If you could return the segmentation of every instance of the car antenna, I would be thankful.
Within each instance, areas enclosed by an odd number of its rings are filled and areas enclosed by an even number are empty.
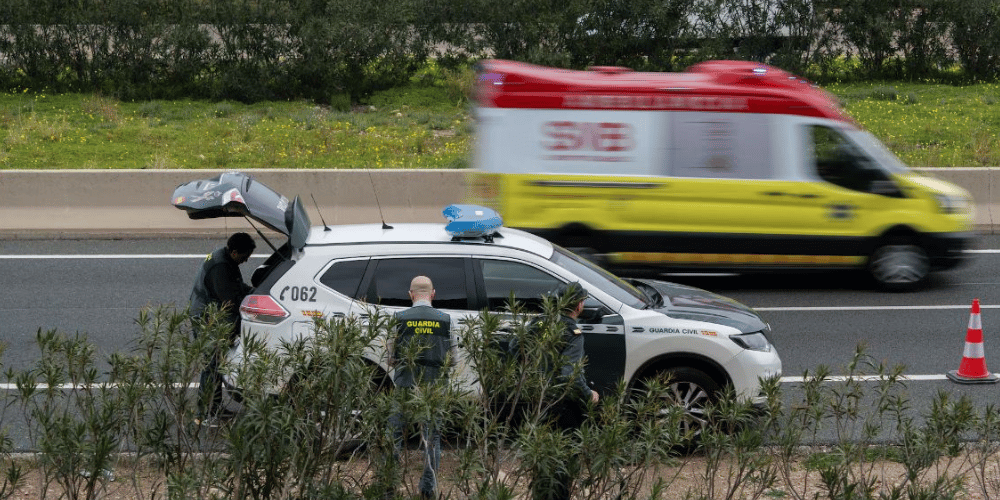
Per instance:
[[[312,199],[323,224],[324,228],[324,231],[331,231],[331,229],[326,223],[318,204],[315,199],[315,198],[311,192],[310,195]]]
[[[384,219],[380,205],[372,176],[369,169],[368,173],[371,185],[372,185],[374,195],[380,215],[382,222],[382,229],[384,230],[389,229],[393,229],[393,227],[387,224]]]
[[[277,249],[270,241],[253,223],[245,214],[244,217],[247,221],[254,229],[257,233],[267,244],[271,248],[273,252],[277,253],[278,251]]]

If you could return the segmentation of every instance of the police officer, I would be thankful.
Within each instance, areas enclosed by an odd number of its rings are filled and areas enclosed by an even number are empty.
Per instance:
[[[431,303],[435,295],[432,282],[427,276],[417,276],[412,279],[409,290],[412,307],[395,314],[396,334],[389,360],[395,369],[393,379],[395,386],[405,392],[419,386],[429,386],[445,376],[451,348],[450,317],[434,308]],[[436,498],[437,474],[441,453],[439,422],[433,417],[420,423],[425,455],[425,466],[419,485],[421,498]],[[401,412],[396,412],[390,417],[394,446],[394,461],[398,465],[406,418]]]
[[[580,328],[576,321],[584,309],[584,303],[589,293],[577,282],[570,282],[555,292],[555,299],[560,307],[557,325],[561,331],[560,365],[558,372],[559,383],[566,384],[566,389],[548,410],[546,415],[548,420],[555,428],[565,431],[576,429],[583,423],[589,403],[594,405],[599,399],[598,393],[590,388],[582,371],[576,370],[584,358],[584,337]],[[533,500],[569,500],[571,493],[572,482],[579,469],[578,456],[565,457],[564,467],[554,471],[533,471],[530,487]],[[529,326],[529,332],[537,332],[546,321],[545,317],[538,317]]]
[[[212,252],[201,265],[195,280],[191,294],[189,313],[192,319],[192,332],[197,337],[202,329],[205,320],[203,316],[208,306],[214,304],[223,312],[223,317],[232,327],[230,339],[235,338],[240,332],[240,323],[239,306],[245,296],[251,291],[251,287],[244,282],[239,266],[248,260],[255,248],[255,243],[249,234],[242,232],[236,232],[229,238],[226,245]],[[213,417],[231,417],[221,406],[222,395],[221,378],[218,371],[222,351],[217,347],[211,352],[207,365],[200,375],[200,392],[198,402],[198,422]]]

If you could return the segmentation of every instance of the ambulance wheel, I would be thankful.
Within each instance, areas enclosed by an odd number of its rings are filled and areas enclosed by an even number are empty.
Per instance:
[[[869,260],[868,268],[872,277],[878,285],[887,290],[900,291],[911,290],[921,284],[927,277],[930,271],[930,261],[924,249],[909,242],[900,241],[882,245],[875,250]]]
[[[661,401],[657,416],[664,424],[678,427],[679,435],[686,444],[696,443],[701,433],[708,424],[708,409],[718,398],[720,387],[716,381],[700,370],[689,367],[675,367],[659,372],[656,377],[662,384],[662,392],[652,395]],[[683,412],[679,419],[672,417],[676,408],[680,408]]]

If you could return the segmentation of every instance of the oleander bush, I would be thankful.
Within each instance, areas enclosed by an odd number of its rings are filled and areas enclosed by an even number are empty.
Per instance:
[[[6,376],[17,388],[5,394],[0,430],[25,421],[29,454],[15,457],[12,438],[0,439],[0,464],[4,469],[0,498],[373,499],[414,497],[423,459],[415,432],[396,467],[388,459],[392,444],[386,423],[390,413],[401,411],[415,421],[433,418],[443,423],[445,444],[438,485],[443,498],[525,499],[531,471],[562,466],[569,453],[580,458],[573,496],[579,499],[756,499],[761,498],[900,499],[997,498],[1000,493],[1000,414],[995,407],[975,408],[967,397],[941,392],[923,412],[913,410],[902,367],[890,367],[869,358],[862,345],[834,383],[831,368],[821,367],[794,385],[765,380],[766,403],[763,412],[727,391],[707,410],[704,426],[683,434],[680,410],[663,404],[670,380],[652,381],[640,392],[621,386],[594,408],[582,428],[570,433],[555,432],[542,418],[551,396],[565,390],[550,374],[559,336],[557,324],[544,324],[539,335],[527,334],[528,315],[515,300],[505,315],[486,313],[462,325],[458,334],[484,390],[472,393],[455,384],[442,383],[410,391],[391,391],[386,375],[369,358],[386,344],[393,320],[373,312],[368,319],[317,319],[314,338],[274,345],[248,334],[241,340],[242,358],[238,366],[223,366],[240,380],[239,415],[219,427],[198,426],[193,419],[197,393],[193,386],[207,354],[228,344],[229,326],[212,316],[199,338],[192,338],[186,311],[167,306],[144,309],[136,320],[137,335],[129,350],[109,355],[110,374],[100,373],[96,351],[85,335],[39,330],[36,341],[42,354],[33,367]],[[559,306],[550,300],[543,305],[551,311]],[[278,390],[275,380],[290,380]]]

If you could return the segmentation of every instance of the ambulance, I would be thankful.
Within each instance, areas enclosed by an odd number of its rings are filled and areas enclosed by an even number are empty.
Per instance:
[[[478,63],[475,96],[476,141],[469,199],[499,211],[506,225],[534,233],[617,270],[738,270],[862,269],[884,288],[902,290],[918,287],[931,271],[956,267],[974,239],[972,198],[966,190],[947,182],[913,172],[839,107],[835,96],[779,68],[746,61],[707,61],[675,73],[634,72],[622,67],[592,67],[585,71],[557,69],[504,60],[485,60]]]

